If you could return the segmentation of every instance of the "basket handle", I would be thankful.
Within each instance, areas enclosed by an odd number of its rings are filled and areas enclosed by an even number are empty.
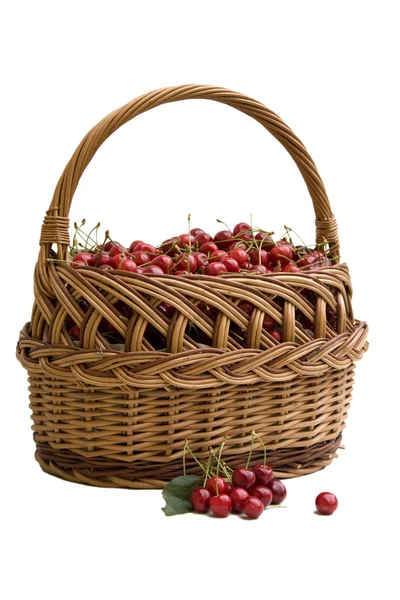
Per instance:
[[[82,175],[96,152],[106,139],[120,127],[138,115],[162,104],[188,99],[209,99],[228,105],[250,116],[260,123],[279,141],[292,157],[300,171],[307,186],[313,203],[316,220],[316,242],[322,242],[324,238],[329,244],[330,256],[337,262],[339,258],[339,243],[337,225],[331,209],[324,185],[314,163],[302,143],[277,115],[260,103],[242,94],[218,87],[202,85],[185,85],[159,89],[140,96],[108,115],[87,133],[67,164],[57,184],[50,207],[46,214],[42,228],[40,241],[41,249],[39,260],[42,267],[49,256],[51,245],[58,244],[58,258],[66,260],[68,256],[69,236],[69,221],[68,217],[73,196]]]

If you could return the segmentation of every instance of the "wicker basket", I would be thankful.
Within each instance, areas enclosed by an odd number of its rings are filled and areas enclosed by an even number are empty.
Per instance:
[[[323,184],[313,162],[302,143],[277,115],[255,100],[229,90],[208,86],[186,85],[157,90],[139,97],[106,117],[86,135],[63,172],[43,224],[34,281],[35,300],[31,321],[22,329],[16,355],[28,373],[36,457],[44,471],[74,482],[106,487],[157,488],[182,472],[182,449],[186,438],[199,459],[206,458],[210,446],[216,447],[227,437],[223,458],[233,466],[241,463],[248,452],[253,428],[266,444],[269,462],[279,477],[292,477],[313,472],[329,465],[340,443],[352,393],[354,365],[367,348],[367,325],[354,320],[351,303],[352,289],[347,266],[335,259],[333,266],[306,272],[249,276],[243,275],[174,277],[103,271],[93,267],[72,268],[67,263],[48,260],[54,244],[59,259],[68,260],[70,203],[81,176],[102,143],[122,125],[142,113],[161,104],[187,99],[208,99],[226,104],[256,119],[286,148],[301,172],[312,199],[316,217],[316,241],[328,240],[331,257],[339,257],[337,226]],[[104,316],[125,339],[125,351],[115,351],[97,329]],[[261,326],[266,313],[282,325],[283,343],[278,343]],[[166,351],[155,351],[144,334],[151,325],[165,336]],[[80,347],[75,346],[64,325],[68,315],[81,327]],[[190,336],[189,323],[194,323],[209,339],[210,348],[200,347]],[[115,304],[120,299],[135,311],[128,325],[122,320]],[[247,331],[247,348],[241,347],[230,331],[235,325]],[[215,322],[197,307],[203,300],[219,311]],[[298,321],[300,311],[314,324],[315,337],[311,337]],[[173,318],[167,318],[157,307],[164,300],[175,307]],[[256,308],[249,318],[237,305],[242,300],[249,300]],[[336,316],[336,328],[331,327],[326,317],[328,307]],[[78,302],[84,298],[91,308],[84,313]],[[312,290],[315,303],[309,301],[303,290]],[[262,456],[254,449],[254,460]]]

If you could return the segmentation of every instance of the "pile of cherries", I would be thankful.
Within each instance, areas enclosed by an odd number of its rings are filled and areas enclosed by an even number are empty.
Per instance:
[[[286,497],[287,493],[285,486],[280,480],[275,479],[272,468],[267,465],[257,465],[252,468],[240,467],[236,468],[232,474],[231,483],[222,477],[215,475],[207,480],[205,487],[197,487],[191,492],[190,499],[191,504],[196,512],[206,513],[210,510],[216,517],[227,517],[231,512],[242,513],[251,519],[257,519],[270,504],[275,505],[281,504]]]
[[[330,266],[331,262],[323,248],[311,249],[303,245],[294,245],[289,235],[274,241],[271,233],[252,228],[248,223],[240,222],[231,230],[220,230],[213,236],[199,228],[192,229],[188,232],[168,239],[158,246],[137,239],[128,246],[124,246],[118,242],[107,239],[104,244],[85,249],[73,248],[71,252],[71,263],[72,267],[94,266],[106,271],[111,270],[120,270],[143,274],[153,274],[157,275],[170,274],[178,276],[197,273],[212,276],[218,276],[228,273],[250,272],[254,274],[264,275],[275,272],[284,272],[293,273]],[[292,230],[286,228],[287,233]]]

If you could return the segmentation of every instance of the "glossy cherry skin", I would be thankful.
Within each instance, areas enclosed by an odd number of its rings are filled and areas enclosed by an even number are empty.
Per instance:
[[[252,272],[255,272],[259,274],[266,274],[269,272],[271,272],[266,266],[262,265],[256,265],[252,264],[249,270]]]
[[[255,483],[256,479],[256,475],[252,470],[242,467],[237,467],[234,471],[232,475],[232,482],[235,487],[240,487],[246,490],[250,489]]]
[[[222,273],[227,272],[227,267],[221,262],[215,262],[207,265],[205,269],[205,274],[208,275],[214,276],[218,276]]]
[[[209,262],[221,262],[221,259],[224,258],[228,258],[229,255],[228,255],[226,251],[222,250],[215,250],[217,251],[213,251],[209,256]]]
[[[247,301],[243,300],[238,303],[238,307],[242,310],[249,316],[251,315],[254,309],[254,305]]]
[[[267,465],[255,465],[252,469],[256,476],[256,480],[255,485],[267,486],[265,485],[274,478],[273,471],[271,467]]]
[[[297,266],[292,263],[288,263],[282,268],[282,272],[292,272],[297,273],[295,272],[300,272],[300,270]]]
[[[223,230],[223,231],[216,232],[218,233],[214,236],[214,244],[215,242],[219,249],[227,249],[230,245],[232,241],[232,232],[227,230]]]
[[[121,245],[116,245],[114,244],[111,248],[109,252],[110,256],[113,257],[116,255],[121,253],[122,252],[126,252],[126,248],[125,248]],[[131,252],[130,249],[129,251]]]
[[[83,253],[76,254],[74,257],[74,262],[84,262],[82,263],[89,265],[87,266],[92,266],[94,262],[94,258],[92,253],[86,252],[81,252]]]
[[[148,262],[150,262],[150,258],[149,256],[146,252],[135,250],[132,254],[131,258],[135,261],[138,266],[139,266]]]
[[[275,246],[271,249],[270,254],[271,262],[276,265],[279,261],[284,267],[288,262],[289,264],[293,257],[293,253],[291,247],[287,244],[282,244],[284,245]]]
[[[244,500],[243,505],[243,513],[250,518],[255,519],[259,518],[259,517],[264,511],[264,506],[261,500],[257,497],[249,495],[249,497]]]
[[[235,260],[240,264],[248,261],[248,255],[244,248],[236,248],[230,251],[229,252],[229,256]]]
[[[210,493],[213,496],[217,495],[217,477],[213,476],[208,480],[206,484],[206,488]],[[221,477],[218,477],[218,492],[219,495],[227,493],[226,492],[226,484],[225,480]]]
[[[121,270],[136,272],[136,267],[137,267],[136,263],[132,260],[128,258],[124,258],[122,261],[121,266]]]
[[[135,251],[138,251],[143,252],[153,257],[159,254],[159,252],[153,245],[145,243],[141,243],[137,244],[136,248],[135,246]]]
[[[273,498],[272,492],[268,487],[259,485],[256,485],[251,488],[250,492],[250,495],[254,496],[260,499],[263,504],[264,508],[270,505],[272,501],[272,496]]]
[[[254,249],[249,252],[250,262],[254,265],[258,265],[260,264],[265,266],[266,267],[270,264],[271,260],[271,258],[270,253],[263,249],[257,250],[259,249]]]
[[[255,237],[256,240],[261,240],[262,242],[262,248],[268,250],[275,246],[271,236],[264,232],[258,232]]]
[[[215,516],[224,518],[230,514],[232,507],[232,501],[230,497],[226,494],[215,496],[211,496],[209,500],[209,506],[211,511]]]
[[[151,264],[143,270],[143,273],[148,274],[150,273],[160,275],[164,275],[165,273],[162,268],[156,265],[152,264]]]
[[[200,248],[203,244],[210,242],[212,242],[212,238],[213,239],[211,235],[205,232],[201,232],[196,235],[194,240],[196,245]]]
[[[177,255],[176,262],[176,270],[180,270],[193,273],[197,270],[197,266],[198,264],[196,258],[193,254],[182,254]]]
[[[79,327],[75,325],[69,331],[69,333],[70,337],[76,340],[79,340],[80,338],[80,329]]]
[[[228,257],[223,257],[220,262],[226,266],[228,272],[236,273],[239,272],[240,268],[239,263],[234,259],[227,256]]]
[[[174,264],[174,263],[171,257],[167,255],[160,255],[156,257],[151,261],[151,265],[156,265],[162,269],[164,273],[168,273],[172,268]]]
[[[136,240],[132,242],[129,247],[129,252],[131,253],[136,249],[139,244],[143,244],[144,242],[141,240]]]
[[[193,252],[192,255],[196,258],[197,264],[197,269],[201,269],[207,265],[208,263],[208,259],[206,254],[201,252]]]
[[[325,515],[330,515],[334,513],[338,506],[338,501],[335,495],[329,492],[322,492],[316,497],[315,504],[318,513]]]
[[[274,330],[269,332],[272,337],[278,342],[281,343],[282,341],[282,333],[280,330],[274,329]]]
[[[190,234],[195,237],[197,235],[200,233],[205,233],[203,229],[199,228],[193,228],[190,230]]]
[[[267,487],[272,491],[272,500],[271,504],[276,505],[282,503],[286,497],[287,493],[286,487],[284,485],[281,481],[276,479],[272,479],[267,483]]]
[[[204,513],[208,511],[209,507],[209,501],[211,496],[210,491],[203,487],[197,487],[190,493],[190,501],[193,508],[198,512]]]
[[[115,254],[111,259],[109,265],[114,269],[119,269],[122,262],[122,261],[125,257],[124,253],[117,253],[119,254]]]
[[[251,231],[251,226],[248,224],[244,222],[239,222],[241,223],[236,224],[233,230],[233,235],[236,236],[242,233],[250,233]]]
[[[175,307],[166,302],[162,301],[158,306],[158,309],[166,316],[170,318],[171,317],[172,317],[175,311]]]
[[[186,234],[181,234],[178,239],[177,245],[180,247],[185,247],[190,245],[192,248],[194,247],[195,237],[194,235],[184,233]]]
[[[248,491],[243,488],[239,487],[235,487],[230,494],[230,496],[232,503],[232,511],[239,513],[243,512],[243,502],[249,495]]]
[[[267,330],[268,331],[272,331],[274,328],[276,324],[276,322],[270,315],[266,314],[263,319],[263,329]]]
[[[199,247],[199,251],[206,254],[206,255],[210,255],[213,252],[218,250],[218,246],[213,242],[211,241],[207,241],[209,242],[206,242]]]

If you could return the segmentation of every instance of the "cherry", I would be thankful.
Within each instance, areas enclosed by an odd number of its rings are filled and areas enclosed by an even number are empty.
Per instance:
[[[232,232],[227,230],[222,230],[224,231],[219,231],[214,237],[214,241],[220,249],[227,249],[231,243],[232,239]]]
[[[209,262],[221,262],[221,259],[224,258],[228,258],[229,256],[226,251],[222,250],[218,250],[211,252],[211,254],[209,256]]]
[[[209,254],[210,254],[213,252],[218,250],[218,246],[213,242],[211,241],[207,241],[209,242],[206,242],[199,247],[199,251],[208,255]]]
[[[252,469],[256,476],[256,485],[266,486],[267,483],[273,479],[273,471],[271,467],[266,465],[255,465]]]
[[[196,235],[194,239],[195,243],[198,247],[200,247],[204,244],[212,241],[212,236],[209,234],[205,232],[201,232]]]
[[[259,517],[264,511],[264,506],[261,500],[257,497],[249,495],[249,497],[244,500],[243,505],[243,513],[250,518],[255,519],[259,518]]]
[[[208,263],[207,255],[205,253],[201,252],[193,252],[192,255],[196,258],[197,264],[197,269],[201,269],[201,268],[206,266]]]
[[[190,501],[192,506],[197,512],[204,513],[208,511],[209,507],[209,502],[211,495],[207,489],[203,487],[197,487],[193,489],[190,495]]]
[[[121,245],[113,245],[109,252],[110,256],[113,257],[116,255],[121,253],[122,252],[126,251],[126,249]],[[132,251],[130,250],[129,250],[130,252]]]
[[[177,270],[180,270],[188,272],[194,273],[197,269],[198,264],[196,258],[193,254],[186,254],[182,253],[177,256],[176,260],[176,264]]]
[[[234,488],[233,487],[231,484],[231,483],[226,482],[226,491],[225,493],[230,496],[232,491],[233,491]]]
[[[136,264],[132,259],[128,258],[124,258],[121,263],[121,270],[136,272],[137,265]]]
[[[181,234],[178,238],[177,245],[180,247],[185,247],[190,245],[192,248],[194,245],[195,239],[195,235],[184,233],[186,234]]]
[[[144,252],[135,250],[132,254],[131,258],[135,261],[137,265],[141,265],[146,263],[150,261],[150,258],[148,254]]]
[[[160,275],[164,275],[165,273],[162,268],[156,265],[152,264],[145,268],[144,267],[143,273],[150,273]],[[136,264],[135,266],[135,271],[136,269]]]
[[[118,253],[120,254],[115,254],[111,259],[109,264],[113,269],[117,269],[120,268],[120,265],[125,256],[123,253]]]
[[[92,266],[94,261],[94,258],[92,253],[86,252],[81,252],[83,253],[76,254],[74,257],[74,262],[82,262],[88,266]]]
[[[272,479],[267,483],[267,487],[272,491],[272,500],[271,504],[275,505],[281,503],[286,498],[287,492],[286,488],[280,480],[276,479]]]
[[[232,507],[232,501],[230,497],[226,494],[215,496],[211,496],[209,500],[209,505],[210,509],[215,516],[223,518],[228,516],[230,514]]]
[[[218,494],[225,494],[226,492],[226,483],[224,479],[222,477],[218,476],[213,476],[208,480],[206,484],[206,488],[210,493],[213,497],[217,495],[217,478],[218,480]]]
[[[76,268],[82,266],[88,266],[87,263],[81,260],[74,260],[74,262],[71,262],[70,265],[71,267]]]
[[[69,333],[70,337],[76,340],[79,340],[80,338],[80,328],[76,325],[70,328]]]
[[[205,274],[207,275],[214,276],[218,276],[222,273],[227,271],[227,267],[221,262],[214,262],[216,263],[211,263],[206,266],[205,270]]]
[[[288,263],[282,268],[282,272],[300,272],[300,270],[297,266],[292,263]]]
[[[243,232],[247,233],[251,232],[251,226],[248,224],[244,222],[239,222],[241,223],[236,224],[233,230],[233,236],[236,236]]]
[[[247,490],[251,488],[254,484],[256,480],[256,475],[252,470],[242,467],[237,467],[234,471],[232,475],[232,482],[235,487],[239,487],[243,488]]]
[[[338,506],[338,501],[336,497],[333,493],[327,492],[322,492],[316,497],[315,504],[317,511],[321,514],[326,515],[330,515],[334,513]]]
[[[280,330],[274,329],[274,330],[270,332],[270,335],[276,340],[280,343],[282,342],[282,333]]]
[[[242,249],[246,251],[247,251],[247,246],[245,242],[240,240],[236,240],[238,241],[233,241],[229,246],[227,250],[230,252],[236,249]]]
[[[167,255],[163,254],[154,258],[151,262],[152,265],[155,265],[161,268],[164,273],[168,273],[172,268],[174,266],[174,262],[172,258]]]
[[[267,267],[271,261],[271,258],[270,253],[263,249],[254,249],[249,252],[250,262],[254,265],[263,265]]]
[[[240,264],[241,264],[248,261],[248,255],[245,249],[239,247],[234,249],[229,252],[229,256]]]
[[[235,236],[235,239],[245,241],[247,242],[252,240],[253,238],[251,233],[248,233],[242,232]]]
[[[172,256],[174,256],[179,253],[179,249],[177,247],[178,238],[176,235],[175,237],[165,240],[161,245],[161,251],[165,254]]]
[[[173,273],[174,276],[185,276],[190,275],[187,270],[179,269],[178,270],[174,270]]]
[[[274,328],[276,324],[276,322],[270,315],[266,314],[263,319],[263,329],[267,330],[268,331],[272,331]]]
[[[164,301],[163,301],[158,305],[158,309],[169,318],[172,317],[175,311],[175,307]]]
[[[270,255],[271,261],[276,265],[279,261],[283,266],[287,264],[291,261],[293,257],[293,253],[291,248],[288,243],[282,243],[282,245],[275,246],[271,248]]]
[[[145,243],[141,240],[136,240],[132,242],[129,247],[129,252],[131,253],[136,250],[138,245],[140,244],[144,244]]]
[[[221,263],[225,265],[229,273],[230,272],[239,272],[240,268],[239,263],[234,259],[227,256],[228,257],[224,257],[221,259]]]
[[[263,232],[258,232],[255,237],[256,240],[261,240],[262,242],[262,248],[269,250],[273,247],[274,247],[274,243],[271,237],[267,233]]]
[[[190,230],[190,234],[195,237],[197,235],[201,233],[205,233],[203,229],[199,228],[193,228]]]
[[[248,491],[243,488],[239,487],[234,487],[230,495],[232,503],[232,511],[240,513],[243,512],[243,502],[249,495]]]
[[[243,300],[242,300],[238,303],[238,307],[243,311],[249,316],[251,315],[254,309],[254,305],[247,301]]]
[[[267,266],[256,264],[252,264],[249,270],[253,272],[253,271],[259,274],[266,274],[272,271],[266,267]]]
[[[101,252],[95,255],[94,258],[94,266],[99,267],[105,264],[109,264],[111,260],[111,257],[109,253],[102,251]]]
[[[297,263],[298,267],[303,268],[301,269],[306,269],[311,265],[315,263],[315,257],[309,254],[304,254],[301,258]]]
[[[138,251],[146,253],[150,255],[155,256],[159,254],[159,252],[153,245],[141,242],[142,243],[137,244],[134,250],[135,252]]]
[[[100,265],[99,269],[106,271],[110,271],[114,269],[111,265],[112,264],[104,264]]]
[[[264,508],[271,504],[273,496],[272,492],[268,487],[259,485],[257,485],[252,487],[250,491],[250,495],[254,496],[260,499],[263,504]]]

